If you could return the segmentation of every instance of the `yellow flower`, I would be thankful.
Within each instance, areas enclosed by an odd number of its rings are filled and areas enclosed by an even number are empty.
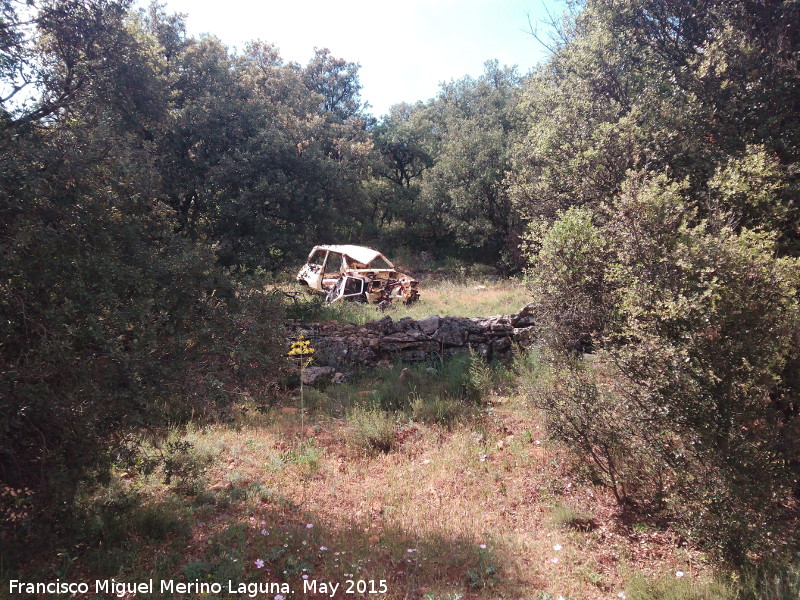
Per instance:
[[[311,345],[310,341],[306,339],[302,336],[300,336],[297,341],[293,342],[288,353],[289,356],[305,356],[313,354],[315,350]]]

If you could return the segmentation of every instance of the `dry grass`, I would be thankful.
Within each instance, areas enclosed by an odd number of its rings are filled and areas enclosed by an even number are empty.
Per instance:
[[[466,398],[445,394],[445,369],[416,392],[448,402],[465,402],[456,419],[443,419],[411,402],[404,412],[380,413],[378,396],[390,384],[393,371],[379,372],[364,380],[323,391],[309,391],[309,410],[302,421],[292,394],[267,410],[243,409],[233,422],[174,434],[173,439],[191,444],[189,453],[181,455],[184,475],[165,485],[163,474],[123,469],[101,503],[134,498],[143,504],[142,519],[116,518],[98,524],[97,549],[72,558],[68,571],[53,562],[43,568],[75,581],[114,576],[120,581],[141,581],[151,577],[180,581],[289,582],[293,598],[318,596],[302,594],[304,578],[344,584],[351,579],[386,581],[387,594],[344,594],[341,586],[337,597],[455,599],[462,598],[596,599],[649,597],[682,600],[710,597],[710,575],[699,552],[686,546],[673,533],[642,524],[626,525],[606,490],[578,481],[568,455],[547,442],[540,420],[507,384],[497,386],[477,407]],[[423,281],[423,298],[414,308],[398,307],[392,317],[440,315],[479,316],[514,312],[527,302],[524,286],[516,282],[430,280]],[[156,537],[151,530],[154,522],[163,531]],[[113,527],[117,541],[107,543]],[[366,316],[372,307],[357,307]],[[720,599],[734,597],[715,592]]]
[[[397,311],[398,317],[407,316],[419,319],[432,315],[470,317],[487,316],[517,312],[530,301],[530,296],[523,283],[517,280],[474,279],[458,280],[423,278],[420,282],[421,295],[419,301],[410,307],[399,307]]]
[[[387,453],[363,453],[346,444],[348,422],[321,416],[301,431],[299,415],[292,409],[276,409],[265,415],[250,412],[235,424],[191,432],[186,438],[200,454],[217,456],[206,476],[206,490],[190,501],[200,506],[203,517],[193,524],[176,577],[187,573],[187,565],[217,565],[225,553],[242,561],[235,575],[244,581],[288,581],[294,590],[301,590],[303,573],[316,580],[342,582],[351,577],[387,581],[388,598],[451,598],[457,595],[479,598],[582,598],[589,599],[612,598],[623,592],[632,574],[650,573],[668,577],[681,570],[694,580],[705,578],[699,554],[679,547],[669,532],[635,532],[619,525],[611,499],[601,490],[578,483],[571,476],[560,453],[546,444],[538,421],[518,399],[495,398],[473,419],[449,430],[417,423],[397,423],[395,449]],[[592,514],[596,526],[584,531],[565,527],[552,515],[564,504]],[[150,494],[170,494],[169,490],[150,481]],[[265,568],[257,569],[256,560],[264,560]]]
[[[313,306],[318,309],[303,320],[332,320],[361,324],[389,315],[395,320],[405,317],[420,319],[433,315],[464,317],[479,317],[515,313],[531,300],[522,281],[514,280],[498,280],[492,277],[480,278],[450,279],[429,275],[420,275],[420,299],[410,307],[396,303],[382,311],[375,306],[348,302],[341,302],[323,307]],[[302,294],[305,290],[292,288],[295,293]]]

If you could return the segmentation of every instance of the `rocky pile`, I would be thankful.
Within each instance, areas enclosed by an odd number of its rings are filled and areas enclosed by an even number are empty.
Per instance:
[[[393,361],[416,362],[425,361],[434,356],[445,357],[472,349],[487,359],[508,355],[515,344],[525,345],[532,337],[533,318],[528,315],[529,306],[516,314],[474,318],[432,316],[418,321],[408,317],[395,321],[388,316],[361,326],[351,324],[291,322],[289,329],[294,338],[303,336],[311,341],[311,345],[315,348],[314,363],[319,369],[330,368],[330,372],[361,366],[379,366]]]

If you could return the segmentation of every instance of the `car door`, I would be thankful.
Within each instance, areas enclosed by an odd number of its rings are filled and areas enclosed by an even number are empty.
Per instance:
[[[298,279],[306,282],[309,288],[322,292],[322,284],[324,271],[328,256],[328,251],[320,249],[316,249],[310,254],[307,262],[298,275]]]

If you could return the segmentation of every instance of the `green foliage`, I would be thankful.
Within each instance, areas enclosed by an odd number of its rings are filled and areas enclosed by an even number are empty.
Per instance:
[[[467,391],[467,395],[470,399],[479,400],[493,389],[496,380],[495,371],[489,363],[475,351],[470,349],[469,356]]]
[[[103,480],[124,450],[140,446],[142,431],[157,439],[171,424],[223,416],[240,394],[257,395],[272,376],[282,344],[283,301],[266,291],[264,275],[301,260],[311,240],[369,243],[373,239],[514,269],[524,263],[517,250],[523,219],[530,221],[525,248],[538,335],[548,350],[524,365],[531,398],[546,414],[552,433],[585,458],[587,474],[630,503],[653,497],[714,553],[738,564],[786,552],[793,542],[783,504],[800,480],[798,273],[800,132],[796,24],[800,18],[798,2],[588,0],[556,28],[554,51],[548,62],[525,78],[491,61],[482,76],[447,83],[430,102],[396,106],[379,124],[363,112],[357,65],[318,49],[307,65],[284,63],[275,47],[256,41],[236,53],[213,37],[189,38],[182,18],[154,5],[135,12],[126,0],[29,2],[23,15],[14,2],[0,2],[0,254],[0,470],[3,489],[24,490],[23,501],[3,499],[2,510],[16,518],[0,530],[1,545],[31,551],[40,516],[69,510],[78,482]],[[471,358],[433,357],[430,365],[393,370],[371,398],[379,409],[448,424],[497,384],[491,368]],[[201,479],[203,459],[186,447],[172,446],[163,458],[166,477],[189,490]],[[364,322],[372,308],[299,301],[288,309],[294,318]],[[375,408],[354,416],[360,448],[386,448],[393,419]],[[229,562],[197,566],[206,576],[236,573],[242,567]],[[125,530],[103,516],[110,537]],[[333,399],[342,407],[354,405],[350,392]],[[153,521],[153,529],[168,537],[170,524]],[[586,350],[598,351],[594,360],[576,360]]]
[[[410,403],[411,416],[416,422],[431,423],[435,423],[444,426],[450,426],[466,413],[466,408],[463,403],[458,400],[447,396],[443,397],[436,396],[432,397],[417,396],[413,396]]]
[[[717,551],[737,562],[745,562],[745,552],[758,553],[766,532],[781,525],[767,517],[767,507],[797,484],[798,474],[791,464],[796,463],[797,418],[785,408],[795,403],[797,390],[787,389],[780,381],[787,365],[796,354],[798,267],[796,260],[775,258],[776,244],[772,235],[743,230],[738,234],[728,227],[704,222],[692,227],[685,217],[676,219],[678,226],[669,233],[663,215],[651,212],[652,201],[646,193],[639,197],[636,229],[648,228],[672,239],[651,249],[618,218],[614,234],[624,262],[616,268],[614,276],[620,287],[620,328],[612,354],[615,363],[630,384],[621,383],[619,387],[636,405],[655,440],[661,438],[664,460],[681,474],[681,512],[687,511],[688,527],[704,537],[717,538]],[[754,509],[766,517],[754,523],[750,515]],[[681,214],[679,204],[672,213]]]
[[[376,407],[355,406],[349,411],[347,416],[349,427],[346,439],[350,445],[368,453],[382,452],[387,453],[394,449],[397,443],[396,432],[396,420],[394,416]]]
[[[308,240],[352,236],[363,220],[361,181],[366,177],[370,147],[358,99],[357,65],[334,58],[327,49],[319,50],[307,66],[284,65],[275,47],[260,43],[249,44],[241,56],[234,55],[213,37],[190,41],[168,70],[176,78],[174,108],[160,147],[164,186],[162,194],[188,233],[217,241],[216,253],[222,264],[251,270],[259,268],[273,269],[288,261],[298,261],[308,250]]]
[[[547,342],[549,346],[557,350],[570,349],[578,351],[601,338],[608,318],[608,300],[609,290],[605,272],[609,254],[602,232],[592,223],[593,214],[587,209],[569,208],[550,228],[543,225],[531,229],[527,238],[527,249],[532,254],[528,278],[535,308],[534,318],[538,328],[539,337]]]
[[[492,588],[498,581],[500,571],[493,553],[490,549],[484,548],[480,548],[478,552],[477,564],[466,572],[468,586],[473,589]]]
[[[375,167],[378,178],[374,183],[370,194],[373,198],[372,221],[381,224],[401,220],[410,231],[427,217],[419,200],[421,175],[433,165],[433,135],[422,104],[412,105],[401,103],[391,107],[390,111],[372,131],[374,142],[381,159]]]
[[[781,2],[757,12],[743,2],[723,3],[678,3],[661,0],[628,0],[613,3],[593,0],[558,26],[555,50],[549,62],[530,78],[522,100],[527,116],[523,139],[514,148],[514,168],[510,180],[512,197],[524,215],[552,220],[559,211],[577,204],[595,208],[616,196],[630,169],[668,170],[674,180],[687,181],[698,209],[713,210],[717,203],[706,201],[720,185],[710,183],[716,174],[731,169],[772,179],[761,198],[773,194],[769,207],[754,198],[745,202],[734,200],[727,208],[743,211],[736,215],[742,225],[766,224],[779,229],[785,249],[796,232],[796,217],[784,221],[781,213],[796,211],[797,190],[784,168],[792,169],[800,154],[800,128],[796,125],[797,103],[793,90],[798,75],[787,59],[796,51],[797,40],[783,44],[781,32],[799,17],[796,4]],[[769,116],[755,106],[774,106]],[[754,202],[762,207],[752,211]]]
[[[611,248],[595,277],[613,290],[596,302],[608,316],[600,339],[603,350],[592,362],[550,356],[549,368],[530,380],[530,394],[534,404],[545,411],[551,433],[585,458],[592,478],[612,488],[619,499],[642,502],[649,497],[663,501],[689,532],[719,555],[739,565],[774,548],[766,532],[787,544],[786,518],[773,513],[775,498],[787,497],[798,483],[796,384],[785,376],[797,357],[796,336],[800,322],[797,303],[799,265],[795,259],[777,258],[775,235],[730,227],[722,215],[701,222],[685,197],[686,189],[663,176],[647,177],[631,174],[614,206],[604,208],[604,224],[597,235]],[[551,278],[565,289],[580,289],[566,267]],[[546,243],[561,233],[563,219],[544,235]],[[569,330],[570,322],[552,318],[549,326]],[[575,234],[571,239],[578,247],[586,235]]]
[[[205,486],[205,472],[208,465],[213,459],[213,455],[198,453],[190,442],[183,440],[174,440],[167,442],[160,460],[165,484],[174,486],[185,493],[196,494]]]
[[[714,554],[738,565],[788,551],[792,544],[787,515],[777,508],[798,486],[797,356],[798,264],[784,255],[797,255],[797,186],[792,175],[800,157],[796,93],[797,72],[788,59],[798,47],[778,33],[799,17],[795,3],[778,3],[756,11],[742,3],[677,3],[660,0],[591,1],[559,25],[553,57],[528,80],[522,101],[527,113],[523,136],[514,148],[509,191],[517,209],[536,223],[528,239],[538,323],[544,342],[555,352],[532,380],[531,397],[546,413],[552,432],[582,456],[591,476],[615,489],[620,499],[642,503],[653,497]],[[583,332],[590,335],[598,356],[578,362],[559,358],[558,349],[573,348]],[[770,115],[754,107],[772,106]]]
[[[647,452],[648,439],[642,437],[645,432],[638,431],[634,408],[609,391],[597,385],[597,375],[576,359],[560,361],[544,353],[539,371],[536,375],[527,377],[525,388],[532,404],[543,412],[550,435],[563,443],[584,460],[583,467],[592,482],[607,486],[620,502],[628,499],[631,493],[630,487],[641,481],[646,462],[642,454]]]
[[[19,64],[1,73],[4,85],[34,68],[40,94],[28,102],[3,106],[0,133],[0,248],[4,263],[0,283],[0,438],[0,470],[4,484],[32,488],[36,502],[30,518],[68,509],[78,483],[107,477],[108,468],[129,441],[147,431],[156,437],[172,424],[224,415],[237,391],[261,388],[280,351],[282,303],[262,291],[264,282],[220,268],[218,248],[203,239],[165,199],[165,185],[180,181],[161,160],[170,147],[164,136],[181,110],[169,103],[182,97],[172,67],[195,50],[210,65],[227,57],[211,44],[192,44],[183,39],[182,24],[152,9],[146,16],[130,13],[125,2],[60,2],[31,6],[31,28],[12,20],[8,33],[20,36],[14,55]],[[25,533],[23,526],[0,531],[4,541]],[[187,465],[173,463],[175,477]]]
[[[436,355],[432,355],[430,365],[422,364],[410,365],[396,364],[387,373],[375,390],[372,396],[373,401],[385,411],[406,411],[412,408],[412,404],[417,400],[418,408],[423,407],[421,403],[440,401],[440,409],[452,403],[463,404],[464,408],[480,399],[482,391],[473,382],[474,362],[484,360],[476,355],[456,354],[442,360]]]
[[[426,104],[396,105],[374,131],[376,144],[382,159],[377,166],[381,184],[374,186],[373,221],[388,222],[400,219],[404,225],[403,231],[409,240],[423,240],[427,246],[444,248],[450,253],[457,252],[473,261],[502,262],[504,267],[517,266],[518,215],[512,210],[504,178],[510,163],[510,151],[515,125],[520,78],[513,68],[501,68],[496,61],[488,61],[483,76],[476,79],[469,77],[443,85],[439,95]]]
[[[762,235],[747,232],[737,235],[724,231],[712,237],[693,230],[690,243],[678,251],[685,264],[692,264],[691,272],[678,267],[674,279],[662,281],[659,302],[652,302],[652,288],[636,279],[628,284],[621,308],[627,320],[621,335],[632,341],[613,353],[622,373],[638,384],[623,388],[644,410],[643,419],[678,436],[682,443],[665,457],[683,476],[681,511],[689,511],[687,526],[704,537],[719,537],[717,550],[737,562],[745,561],[745,553],[759,551],[766,531],[783,525],[769,516],[774,498],[784,496],[797,484],[796,449],[791,439],[798,425],[797,418],[784,410],[796,400],[781,389],[781,374],[796,348],[793,343],[797,329],[797,265],[773,257],[773,243]],[[764,517],[754,522],[753,509]]]
[[[736,216],[739,224],[750,228],[763,227],[772,231],[791,230],[792,224],[786,221],[792,217],[791,208],[787,205],[784,175],[781,171],[781,165],[775,157],[768,154],[764,146],[755,146],[749,145],[744,154],[729,159],[727,164],[719,166],[716,172],[709,182],[709,187],[713,198],[718,204],[720,208]]]
[[[425,174],[421,186],[421,198],[438,221],[437,226],[461,248],[481,249],[484,261],[499,260],[502,251],[513,251],[516,246],[516,215],[511,210],[504,177],[509,165],[509,151],[514,123],[519,79],[513,68],[501,69],[496,62],[487,62],[484,74],[477,81],[468,77],[444,86],[439,96],[429,108],[432,123],[437,131],[435,163]]]
[[[317,447],[312,440],[301,444],[287,453],[284,457],[287,462],[297,465],[304,474],[312,474],[318,470],[320,465],[320,460],[323,455],[323,450]]]

